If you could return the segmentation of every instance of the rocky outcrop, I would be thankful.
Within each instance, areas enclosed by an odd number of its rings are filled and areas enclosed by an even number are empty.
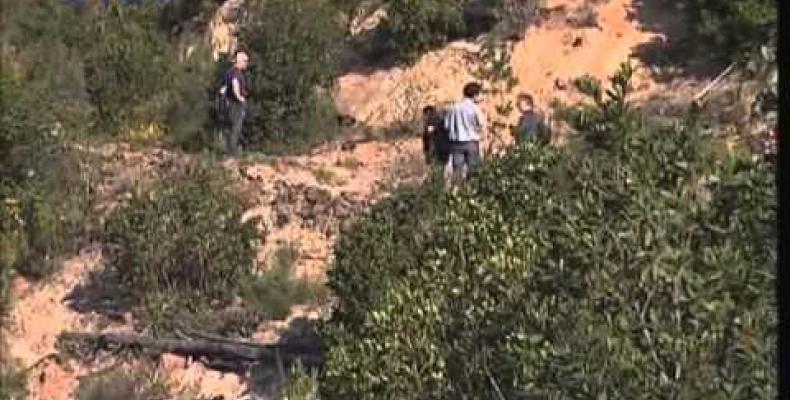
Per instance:
[[[208,38],[214,60],[218,60],[224,54],[230,54],[235,51],[237,44],[237,40],[236,36],[238,28],[238,24],[244,2],[244,0],[226,0],[217,10],[209,23]]]
[[[292,184],[283,180],[279,180],[274,183],[274,195],[270,204],[273,211],[274,224],[278,228],[293,222],[299,222],[303,228],[316,230],[322,233],[328,238],[337,234],[340,226],[344,221],[361,213],[368,207],[368,201],[360,198],[352,193],[342,192],[336,196],[327,190],[319,187],[302,184]]]

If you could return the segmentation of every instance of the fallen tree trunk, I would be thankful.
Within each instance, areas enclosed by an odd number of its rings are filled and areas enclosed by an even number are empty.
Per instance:
[[[118,346],[130,348],[142,348],[160,353],[169,353],[196,358],[218,359],[243,363],[275,363],[284,362],[289,363],[298,360],[307,365],[316,366],[321,364],[323,360],[323,347],[315,345],[295,344],[280,344],[264,345],[245,342],[237,342],[227,338],[215,339],[211,338],[207,335],[200,338],[176,339],[165,338],[159,339],[140,335],[119,333],[87,333],[67,332],[60,335],[59,341],[86,343],[92,343],[95,349],[109,350],[111,346]]]

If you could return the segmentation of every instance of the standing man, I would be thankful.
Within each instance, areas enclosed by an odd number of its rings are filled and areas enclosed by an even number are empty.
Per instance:
[[[464,98],[450,107],[445,115],[444,126],[448,133],[450,154],[452,166],[452,173],[456,182],[464,177],[480,163],[480,140],[486,125],[485,115],[480,107],[482,100],[482,86],[476,82],[465,84],[463,91]]]
[[[226,90],[229,90],[228,97],[229,102],[228,107],[230,126],[230,130],[226,138],[227,148],[228,152],[232,155],[236,155],[238,152],[239,141],[242,133],[243,122],[247,113],[247,101],[249,94],[249,89],[244,72],[247,69],[249,61],[248,55],[243,51],[236,51],[234,58],[234,65],[225,73],[225,82]]]

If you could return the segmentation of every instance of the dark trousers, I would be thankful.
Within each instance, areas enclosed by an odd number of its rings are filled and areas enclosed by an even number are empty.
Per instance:
[[[472,141],[460,142],[454,141],[450,143],[450,155],[452,162],[452,173],[455,180],[459,180],[478,166],[480,162],[480,158],[479,141]]]
[[[227,151],[234,155],[238,153],[238,145],[242,134],[243,122],[246,116],[246,104],[234,101],[230,101],[229,108],[229,118],[230,126],[226,138]]]

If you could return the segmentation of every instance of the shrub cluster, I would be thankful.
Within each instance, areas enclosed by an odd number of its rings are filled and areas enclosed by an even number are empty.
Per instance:
[[[384,36],[387,41],[385,45],[402,59],[409,60],[415,60],[421,53],[435,48],[454,38],[459,37],[465,33],[466,29],[463,6],[465,1],[455,0],[389,0],[386,5],[387,15],[383,27]]]
[[[335,78],[339,67],[338,63],[343,44],[343,31],[336,19],[337,10],[326,2],[318,0],[310,0],[297,2],[285,0],[255,1],[249,5],[248,16],[240,35],[241,42],[251,54],[251,64],[248,76],[251,84],[253,107],[249,120],[249,129],[246,135],[250,143],[268,151],[273,151],[304,148],[332,137],[337,133],[336,115],[332,99]]]
[[[146,128],[155,131],[157,135],[177,131],[180,138],[194,138],[206,127],[211,64],[208,52],[202,49],[186,58],[180,37],[171,35],[170,27],[194,12],[183,9],[182,2],[164,3],[151,0],[127,4],[118,0],[108,1],[55,2],[35,0],[9,8],[11,21],[3,32],[3,41],[8,47],[10,64],[14,65],[19,81],[43,94],[39,102],[33,105],[35,110],[51,110],[56,119],[67,127],[83,129],[88,126],[94,134],[116,136],[125,135],[133,137]],[[192,113],[177,112],[184,108]]]
[[[230,335],[246,334],[264,319],[285,319],[292,305],[322,300],[327,295],[308,282],[292,279],[292,272],[299,253],[293,245],[278,248],[267,268],[256,268],[256,243],[259,235],[250,221],[242,222],[244,204],[230,186],[227,178],[219,167],[208,162],[199,162],[190,166],[182,175],[166,179],[153,188],[135,194],[128,203],[110,216],[104,229],[109,266],[118,275],[124,293],[129,296],[137,317],[157,334],[168,334],[178,329],[190,329]]]
[[[322,330],[330,348],[321,384],[323,399],[470,398],[718,398],[767,399],[775,397],[774,357],[775,304],[767,293],[773,289],[775,252],[773,167],[757,159],[729,156],[715,158],[693,124],[659,127],[626,106],[616,110],[628,94],[612,87],[595,106],[578,112],[596,126],[580,124],[584,151],[527,144],[479,169],[465,185],[444,196],[431,189],[413,189],[379,205],[340,239],[329,283],[339,298],[334,315]],[[628,87],[627,70],[615,77]]]
[[[216,308],[229,304],[239,293],[239,286],[252,276],[255,256],[254,245],[257,235],[252,223],[241,223],[242,203],[230,189],[224,176],[210,165],[194,164],[181,176],[164,180],[156,188],[134,195],[129,204],[114,213],[106,222],[105,233],[109,264],[118,273],[123,285],[137,303],[144,306],[142,312],[154,327],[171,327],[178,319],[193,320],[212,306]]]
[[[712,54],[725,59],[733,59],[745,54],[757,52],[761,46],[776,38],[775,32],[777,20],[776,3],[769,0],[691,0],[684,5],[694,42],[699,44]]]
[[[49,115],[41,113],[33,106],[39,99],[35,92],[30,92],[4,75],[0,79],[0,158],[2,162],[0,173],[0,256],[0,269],[6,274],[13,270],[36,277],[45,276],[54,269],[56,256],[69,245],[69,238],[90,226],[85,214],[88,203],[89,182],[81,162],[83,158],[63,136],[64,132]]]

